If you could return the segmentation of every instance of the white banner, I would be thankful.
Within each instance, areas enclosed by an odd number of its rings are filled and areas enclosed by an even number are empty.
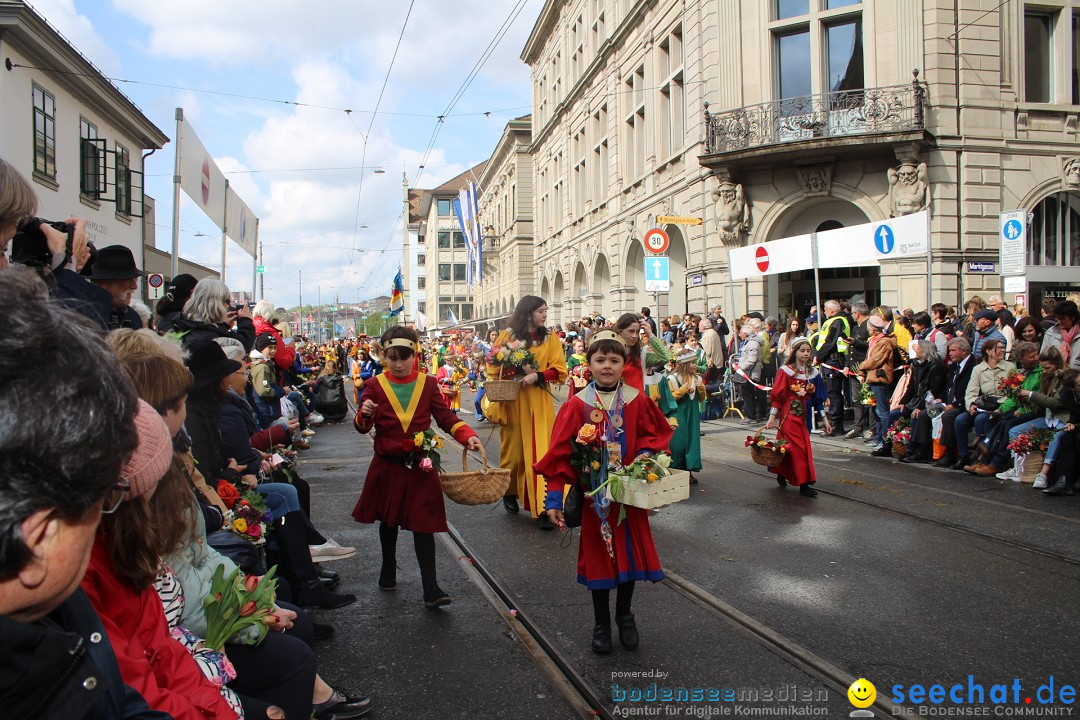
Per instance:
[[[813,262],[810,235],[802,235],[729,250],[729,262],[732,279],[757,278],[767,275],[798,271],[812,268]]]
[[[226,235],[244,249],[253,258],[257,256],[256,218],[250,209],[236,193],[230,185],[228,191],[227,213],[226,218]]]
[[[224,231],[226,226],[225,209],[225,177],[203,145],[185,117],[184,118],[179,122],[180,132],[176,142],[175,151],[179,156],[180,186],[217,226]]]

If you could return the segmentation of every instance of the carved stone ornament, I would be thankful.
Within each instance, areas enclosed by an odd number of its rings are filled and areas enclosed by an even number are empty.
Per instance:
[[[832,162],[812,165],[797,165],[797,171],[805,197],[817,197],[831,195],[831,179],[833,168]]]
[[[742,185],[729,180],[723,180],[712,194],[716,207],[717,226],[722,243],[726,246],[733,247],[742,246],[744,237],[751,227],[751,216],[749,203]]]
[[[1062,178],[1065,189],[1080,189],[1080,157],[1061,157],[1062,165]]]
[[[927,209],[930,203],[930,191],[927,175],[927,167],[925,163],[917,163],[913,160],[903,162],[896,168],[890,168],[887,173],[890,187],[890,217],[896,217],[912,214]]]

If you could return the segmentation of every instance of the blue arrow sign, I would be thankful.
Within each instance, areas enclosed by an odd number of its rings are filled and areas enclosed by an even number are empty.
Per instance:
[[[892,229],[889,225],[881,225],[876,230],[874,236],[874,242],[878,252],[884,255],[890,254],[895,246],[895,236]]]
[[[1005,238],[1009,240],[1015,240],[1019,238],[1023,232],[1023,228],[1020,222],[1015,219],[1009,219],[1004,225],[1002,229],[1002,233]]]
[[[646,260],[646,264],[648,269],[648,279],[656,281],[669,281],[669,259],[666,257],[657,257]]]

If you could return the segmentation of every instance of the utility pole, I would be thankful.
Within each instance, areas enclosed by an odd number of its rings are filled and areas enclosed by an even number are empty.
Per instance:
[[[261,300],[265,298],[265,266],[262,273],[259,273],[259,299]],[[263,244],[260,239],[258,251],[259,260],[258,264],[262,265],[265,262]],[[256,229],[259,222],[256,220]],[[254,293],[254,287],[253,289],[253,295]]]
[[[298,270],[299,276],[299,309],[301,316],[301,327],[303,328],[306,323],[306,318],[304,315],[302,297],[302,269]],[[308,333],[301,331],[301,335],[302,334],[306,335]],[[261,256],[261,250],[260,253]]]

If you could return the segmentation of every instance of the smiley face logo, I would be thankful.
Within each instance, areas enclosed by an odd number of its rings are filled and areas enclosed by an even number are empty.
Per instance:
[[[876,688],[872,683],[863,678],[859,678],[848,688],[848,698],[852,705],[857,708],[866,708],[873,704],[876,698]]]

